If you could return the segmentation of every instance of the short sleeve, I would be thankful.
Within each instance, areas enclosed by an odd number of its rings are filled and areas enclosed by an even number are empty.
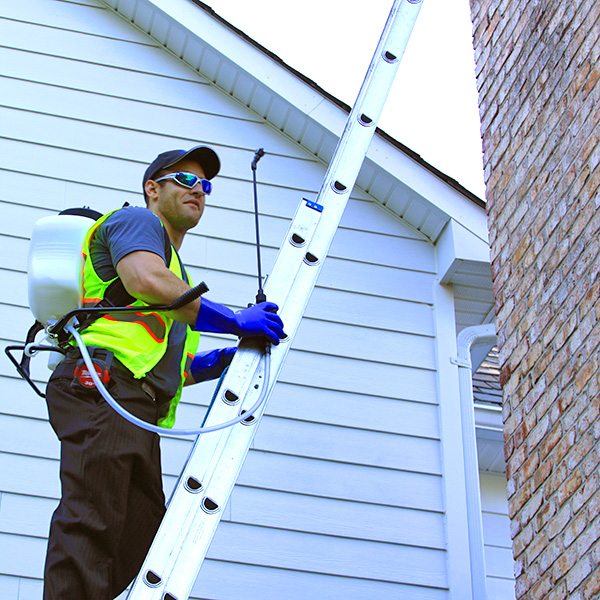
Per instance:
[[[123,257],[132,252],[141,250],[155,253],[165,260],[165,240],[166,232],[159,218],[149,210],[145,208],[132,206],[120,209],[107,218],[96,233],[90,251],[91,258],[97,273],[102,279],[107,280],[116,276],[115,266]]]

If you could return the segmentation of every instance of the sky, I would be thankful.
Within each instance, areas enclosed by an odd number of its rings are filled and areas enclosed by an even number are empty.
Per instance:
[[[424,0],[420,13],[379,122],[379,127],[418,154],[436,168],[455,179],[466,188],[481,198],[485,197],[481,144],[469,0]],[[349,105],[353,105],[376,47],[394,0],[303,0],[299,3],[280,0],[203,0],[221,16],[330,93]]]

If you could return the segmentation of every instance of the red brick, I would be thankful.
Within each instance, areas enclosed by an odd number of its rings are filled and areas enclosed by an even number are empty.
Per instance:
[[[556,515],[557,508],[555,500],[552,500],[545,503],[537,513],[535,521],[535,527],[538,537],[544,540],[544,549],[548,547],[548,538],[546,528],[549,521]],[[563,545],[561,541],[560,547],[562,552]]]
[[[536,452],[531,455],[530,457],[522,466],[519,473],[519,478],[524,480],[533,481],[536,474],[540,466],[540,461],[539,454]]]
[[[531,498],[532,496],[531,484],[529,483],[518,488],[516,492],[509,500],[509,515],[511,519],[518,514]],[[518,530],[513,530],[513,539],[520,529],[519,522],[512,520],[511,526],[514,524],[519,525]]]
[[[534,536],[529,544],[528,543],[526,554],[528,562],[534,561],[548,545],[548,539],[546,533],[542,531],[535,536]]]
[[[593,475],[598,470],[598,466],[600,462],[600,456],[597,449],[595,444],[593,449],[584,459],[582,465],[582,469],[584,476],[587,480],[587,483],[592,483]],[[592,435],[596,438],[594,431],[591,431]]]
[[[548,574],[541,579],[538,583],[533,586],[530,593],[530,597],[535,599],[540,598],[547,598],[548,594],[553,590],[554,584],[551,576]]]
[[[530,546],[534,540],[535,531],[532,525],[528,525],[519,532],[513,539],[513,552],[516,557],[520,557]]]
[[[577,426],[580,434],[584,433],[596,422],[600,416],[600,397],[595,397],[590,401],[588,403],[577,422]]]
[[[585,556],[578,559],[577,562],[567,575],[567,587],[569,592],[573,592],[579,585],[583,581],[592,573],[592,564],[589,556]]]
[[[540,577],[539,568],[535,563],[523,571],[521,575],[517,578],[516,585],[517,594],[525,592],[538,582]]]
[[[559,442],[555,447],[553,451],[552,458],[555,464],[557,463],[560,464],[571,448],[575,440],[576,434],[574,430],[571,430],[563,434]]]
[[[544,484],[552,472],[553,468],[552,462],[549,460],[545,460],[547,461],[542,461],[539,467],[535,473],[532,479],[533,483],[533,488],[535,491],[539,487]]]
[[[534,449],[538,447],[550,428],[550,421],[548,415],[545,415],[542,419],[532,430],[527,438],[527,442],[528,452],[532,453]]]
[[[558,491],[557,498],[560,507],[569,499],[573,496],[583,483],[583,477],[581,471],[577,469],[569,476]]]
[[[556,419],[553,415],[552,409],[556,404],[556,400],[558,396],[559,387],[555,384],[549,387],[546,384],[545,377],[537,381],[535,388],[541,387],[544,392],[535,404],[535,409],[538,420],[542,420],[545,415],[548,414],[550,421],[550,426],[555,427]]]
[[[582,487],[577,490],[572,499],[572,508],[574,514],[578,513],[580,509],[584,508],[590,499],[598,489],[598,477],[595,475],[588,478]]]
[[[581,436],[573,446],[566,458],[566,462],[567,468],[571,471],[575,470],[578,466],[582,464],[583,460],[590,455],[594,448],[596,442],[592,431],[588,431],[585,435]]]
[[[580,393],[588,382],[592,376],[598,369],[597,359],[595,356],[591,356],[586,362],[578,371],[575,377],[575,383],[576,391]]]
[[[582,533],[577,540],[577,551],[578,555],[583,556],[589,551],[593,544],[597,542],[600,537],[600,518],[596,518]]]
[[[600,513],[600,492],[597,492],[590,500],[586,506],[588,513],[588,517],[590,521],[596,518]]]
[[[564,581],[554,585],[556,586],[553,589],[543,600],[567,600],[569,594],[567,589],[567,585]],[[534,600],[542,600],[541,598],[539,599],[531,599]]]
[[[572,548],[566,548],[558,559],[554,564],[552,569],[554,578],[557,581],[565,577],[576,564],[579,558],[575,548],[571,547]]]
[[[577,516],[572,519],[564,530],[562,539],[565,547],[571,546],[583,532],[588,524],[586,512],[580,512]],[[577,555],[579,555],[579,548],[577,548]]]
[[[597,600],[598,597],[600,597],[600,570],[595,569],[590,576],[585,582],[582,590],[584,599],[587,600]]]
[[[591,555],[596,564],[600,564],[600,542],[598,542],[593,546],[592,550]]]
[[[547,546],[536,561],[542,572],[548,571],[559,557],[563,554],[564,548],[561,538],[555,538],[550,540]]]
[[[589,401],[585,395],[580,395],[576,393],[575,386],[572,386],[572,404],[567,407],[569,408],[563,412],[563,425],[565,429],[570,429],[576,427],[577,422],[583,412],[588,405]]]

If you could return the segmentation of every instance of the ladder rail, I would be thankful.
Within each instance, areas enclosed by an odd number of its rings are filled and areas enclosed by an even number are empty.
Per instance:
[[[263,350],[256,341],[243,339],[207,416],[206,425],[228,420],[253,406],[261,393],[268,395],[249,423],[243,422],[223,431],[199,436],[195,442],[170,500],[169,507],[141,570],[128,595],[128,600],[187,600],[194,584],[253,439],[306,308],[360,169],[422,4],[422,0],[395,0],[366,75],[315,202],[306,201],[299,206],[265,287],[268,298],[278,304],[288,337],[272,350],[268,370]]]

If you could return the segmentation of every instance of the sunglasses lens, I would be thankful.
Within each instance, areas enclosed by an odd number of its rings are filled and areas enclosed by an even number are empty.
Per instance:
[[[177,173],[174,178],[182,185],[186,187],[192,188],[195,186],[199,179],[198,177],[192,174],[188,173]]]
[[[201,182],[203,192],[207,195],[211,194],[212,188],[212,184],[209,180],[202,179],[193,174],[181,172],[174,174],[175,180],[180,184],[190,189],[195,187],[198,182]]]

